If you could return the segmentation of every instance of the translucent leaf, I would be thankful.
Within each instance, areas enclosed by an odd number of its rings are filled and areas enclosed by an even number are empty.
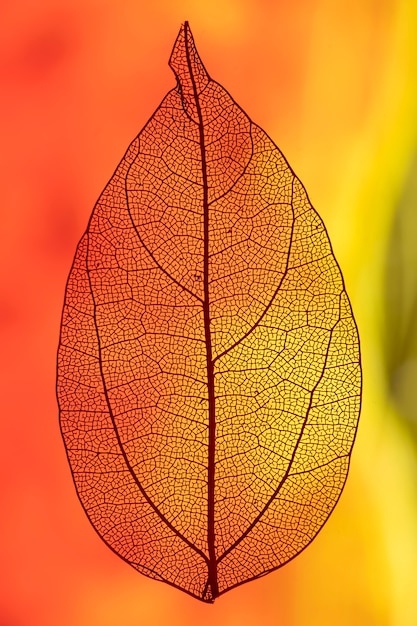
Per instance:
[[[344,487],[360,406],[361,377],[358,337],[348,298],[323,223],[313,208],[302,185],[275,144],[260,127],[253,123],[224,88],[210,78],[196,51],[188,23],[183,24],[169,61],[178,81],[129,148],[98,201],[77,250],[67,285],[58,360],[58,392],[62,433],[79,498],[96,531],[112,549],[141,573],[179,588],[208,603],[229,589],[282,566],[308,545],[326,521]]]

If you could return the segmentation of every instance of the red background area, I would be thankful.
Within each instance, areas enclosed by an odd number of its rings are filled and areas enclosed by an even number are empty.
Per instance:
[[[405,0],[387,0],[383,2],[304,0],[294,2],[242,1],[186,2],[42,1],[21,0],[1,6],[0,68],[1,88],[1,277],[0,310],[2,367],[0,467],[2,479],[0,624],[6,626],[162,625],[213,624],[220,626],[271,624],[314,626],[363,624],[407,626],[415,623],[413,580],[417,563],[416,450],[389,398],[382,370],[381,328],[384,255],[393,212],[416,142],[416,53],[412,32],[417,22],[414,8]],[[55,358],[65,283],[75,249],[96,199],[129,144],[175,82],[167,63],[179,26],[188,18],[200,53],[211,75],[227,88],[243,109],[273,137],[303,182],[327,226],[351,296],[362,338],[365,379],[364,410],[347,487],[337,508],[323,531],[306,551],[282,570],[235,590],[208,607],[167,586],[139,575],[108,550],[92,529],[77,500],[58,427],[55,393]]]

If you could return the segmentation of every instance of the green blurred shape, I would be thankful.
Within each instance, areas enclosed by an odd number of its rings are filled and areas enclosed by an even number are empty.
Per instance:
[[[415,442],[417,445],[417,149],[394,217],[388,246],[385,289],[386,307],[384,342],[385,346],[387,371],[390,393],[402,418],[410,428]]]

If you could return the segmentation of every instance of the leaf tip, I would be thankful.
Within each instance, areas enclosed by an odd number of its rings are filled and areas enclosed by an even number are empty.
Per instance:
[[[184,95],[194,91],[194,87],[198,93],[206,86],[210,79],[197,51],[192,33],[188,21],[184,21],[181,27],[174,45],[169,61],[169,65],[176,76]]]

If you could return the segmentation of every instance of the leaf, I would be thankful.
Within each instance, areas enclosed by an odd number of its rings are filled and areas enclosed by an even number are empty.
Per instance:
[[[58,392],[61,428],[78,495],[91,522],[107,545],[142,574],[168,583],[208,603],[225,591],[280,567],[306,547],[327,520],[344,486],[360,408],[361,376],[358,337],[348,298],[323,223],[311,206],[304,188],[273,141],[250,119],[221,86],[210,78],[198,56],[187,21],[180,31],[169,60],[178,82],[130,146],[98,201],[77,250],[67,285],[58,360]]]

